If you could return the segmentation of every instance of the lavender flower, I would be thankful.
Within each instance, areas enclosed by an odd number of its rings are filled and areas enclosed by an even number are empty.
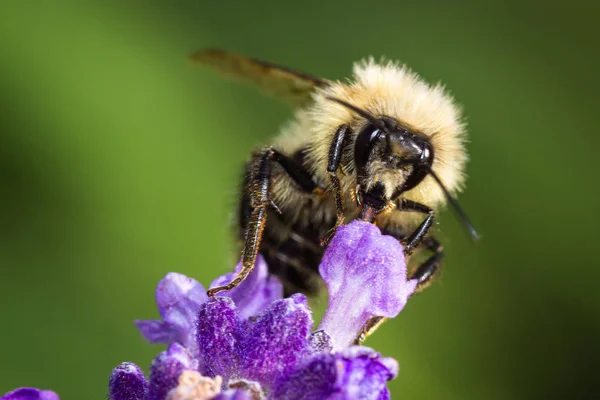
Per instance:
[[[191,333],[197,310],[207,299],[206,291],[198,282],[181,274],[175,273],[169,273],[159,283],[156,290],[156,300],[159,312],[163,320],[139,320],[135,322],[144,337],[150,342],[168,344],[177,342],[190,349],[195,345]]]
[[[49,390],[41,390],[33,388],[21,388],[5,394],[0,400],[59,400],[57,394]]]
[[[397,375],[398,366],[395,360],[383,357],[370,348],[350,345],[365,323],[373,316],[393,317],[399,313],[414,290],[417,282],[406,280],[406,267],[401,246],[394,238],[383,236],[375,226],[361,221],[339,228],[324,257],[319,270],[329,288],[329,303],[327,311],[317,331],[313,332],[312,314],[305,297],[299,293],[283,300],[281,283],[269,275],[266,263],[259,257],[256,268],[240,286],[223,296],[207,299],[203,287],[193,279],[174,273],[169,274],[157,285],[156,298],[162,320],[135,321],[143,336],[151,342],[169,344],[168,349],[157,356],[152,364],[148,381],[136,364],[124,363],[115,368],[109,382],[109,397],[114,400],[189,400],[218,399],[250,400],[261,399],[284,400],[341,399],[390,399],[386,383]],[[20,389],[4,396],[0,400],[58,400],[56,394],[35,389]],[[212,285],[219,285],[232,277],[228,274],[214,281]]]
[[[184,275],[176,273],[169,273],[159,282],[156,292],[156,300],[160,314],[163,320],[139,320],[135,322],[144,337],[152,343],[168,344],[178,342],[193,352],[195,351],[195,341],[193,335],[194,325],[200,305],[208,300],[205,288],[197,281]],[[283,287],[279,281],[268,274],[268,268],[263,258],[259,256],[254,270],[243,283],[234,289],[223,294],[233,299],[240,310],[240,314],[246,318],[256,314],[263,310],[274,300],[283,297]],[[235,271],[216,279],[210,287],[217,286],[230,281],[235,273],[242,267],[240,262],[236,267]]]
[[[189,355],[181,345],[174,343],[154,361],[151,371],[149,396],[138,400],[191,400],[221,398],[277,399],[378,399],[387,397],[386,382],[396,376],[398,368],[394,359],[383,358],[373,350],[359,346],[353,346],[336,353],[318,351],[314,345],[315,340],[327,342],[330,338],[323,332],[312,334],[312,316],[305,297],[299,293],[290,297],[272,302],[268,309],[249,320],[243,319],[231,298],[217,297],[209,300],[200,306],[196,330],[197,359],[204,360],[196,370]],[[114,400],[128,400],[137,398],[116,397],[122,393],[111,387],[111,395]],[[122,374],[122,367],[116,367],[113,376]],[[118,381],[111,377],[111,382]]]

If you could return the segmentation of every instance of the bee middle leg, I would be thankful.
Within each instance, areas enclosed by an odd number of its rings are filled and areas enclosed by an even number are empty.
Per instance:
[[[398,212],[407,211],[413,211],[427,214],[427,216],[411,235],[399,241],[404,245],[404,250],[406,254],[411,254],[414,250],[421,242],[425,238],[433,224],[435,218],[433,209],[423,204],[402,198],[398,199]]]
[[[244,248],[242,254],[242,268],[232,281],[226,285],[210,288],[206,293],[211,297],[220,292],[231,290],[240,284],[250,273],[254,268],[267,220],[268,207],[273,207],[276,211],[281,212],[273,201],[271,191],[272,169],[274,164],[278,164],[282,169],[298,186],[303,192],[314,193],[318,188],[310,173],[299,163],[292,158],[285,155],[273,148],[268,148],[255,154],[248,165],[249,181],[246,189],[250,200],[250,214],[246,223],[244,243]]]

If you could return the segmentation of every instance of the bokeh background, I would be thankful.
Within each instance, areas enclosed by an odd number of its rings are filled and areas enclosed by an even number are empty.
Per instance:
[[[430,81],[444,81],[465,108],[470,128],[469,185],[461,200],[485,238],[472,245],[450,212],[443,213],[440,226],[448,254],[441,281],[413,300],[399,317],[388,323],[366,343],[401,361],[401,374],[390,385],[395,399],[508,399],[593,398],[597,388],[600,323],[600,264],[597,257],[599,103],[597,12],[573,1],[557,7],[542,1],[496,6],[476,1],[449,2],[281,1],[235,2],[179,1],[30,2],[3,0],[0,17],[0,394],[23,384],[54,389],[65,399],[104,399],[110,369],[127,359],[147,368],[160,347],[144,343],[131,321],[155,317],[154,288],[167,271],[180,271],[206,283],[232,268],[236,255],[229,225],[241,165],[252,147],[266,143],[291,114],[285,106],[259,95],[254,89],[222,80],[216,73],[195,67],[185,59],[192,50],[214,45],[331,78],[347,77],[352,62],[371,54],[403,60]]]

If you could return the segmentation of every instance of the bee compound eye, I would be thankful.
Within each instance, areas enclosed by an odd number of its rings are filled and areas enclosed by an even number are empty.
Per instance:
[[[385,135],[381,130],[372,123],[368,123],[358,134],[355,144],[355,163],[359,175],[363,175],[367,164],[369,161],[369,157],[374,147],[374,145],[377,141],[382,139]]]

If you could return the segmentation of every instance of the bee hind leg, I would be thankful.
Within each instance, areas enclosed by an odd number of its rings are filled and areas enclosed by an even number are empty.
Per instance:
[[[240,284],[250,273],[254,267],[267,221],[268,208],[271,207],[280,212],[271,195],[272,171],[274,163],[279,165],[282,169],[304,192],[313,193],[318,188],[311,175],[303,166],[293,159],[272,148],[267,148],[254,155],[247,167],[249,177],[246,189],[249,200],[249,214],[245,226],[244,248],[242,254],[242,268],[229,284],[212,288],[207,291],[207,295],[211,297],[220,292],[231,290]]]

